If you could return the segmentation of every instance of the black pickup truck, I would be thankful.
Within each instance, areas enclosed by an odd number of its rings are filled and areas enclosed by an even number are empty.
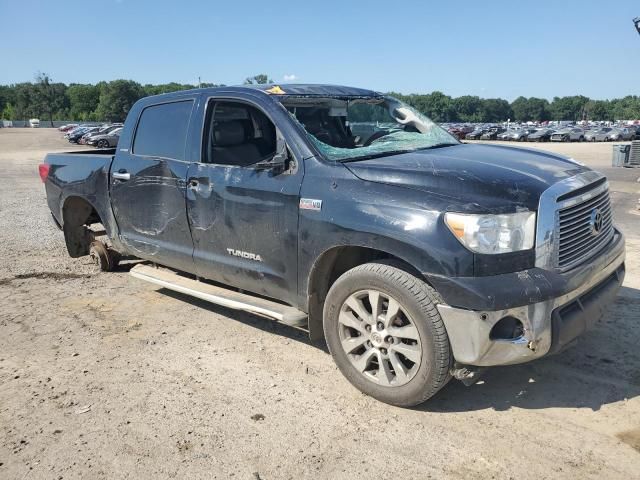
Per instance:
[[[360,390],[387,403],[405,406],[419,404],[432,396],[453,377],[472,383],[482,367],[523,363],[561,350],[599,319],[623,282],[625,252],[623,235],[614,227],[607,178],[568,158],[536,150],[461,143],[416,110],[391,97],[364,89],[322,85],[272,85],[191,90],[144,98],[132,107],[115,150],[47,155],[40,169],[54,221],[63,231],[70,256],[92,255],[102,270],[112,270],[123,256],[144,260],[130,271],[135,277],[235,309],[245,310],[308,329],[312,341],[325,340],[341,372]]]

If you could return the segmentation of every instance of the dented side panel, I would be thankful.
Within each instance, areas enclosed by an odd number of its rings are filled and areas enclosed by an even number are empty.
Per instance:
[[[185,207],[186,181],[189,163],[184,161],[129,155],[119,155],[113,163],[112,172],[124,169],[131,174],[131,179],[126,181],[111,178],[111,199],[113,211],[118,223],[120,239],[130,253],[138,257],[190,272],[193,268],[193,244]]]
[[[208,164],[192,164],[188,177],[197,180],[197,187],[187,189],[187,208],[193,236],[195,265],[198,275],[253,292],[287,301],[296,300],[298,198],[302,175],[301,171],[294,175],[282,174],[275,175],[269,171],[238,167]]]

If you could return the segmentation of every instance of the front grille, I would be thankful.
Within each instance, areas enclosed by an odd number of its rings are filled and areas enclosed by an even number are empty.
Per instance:
[[[557,266],[564,270],[579,264],[596,253],[607,244],[613,235],[613,220],[608,188],[606,183],[595,188],[592,192],[581,195],[579,201],[571,200],[564,202],[558,211],[556,227],[558,232]],[[601,216],[601,226],[597,233],[594,232],[594,220],[598,211]]]

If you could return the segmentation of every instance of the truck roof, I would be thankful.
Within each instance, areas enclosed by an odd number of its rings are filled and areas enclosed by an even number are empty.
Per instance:
[[[193,94],[193,92],[201,92],[214,94],[217,92],[227,92],[234,91],[239,92],[246,91],[261,91],[270,94],[281,96],[291,95],[292,96],[313,96],[366,97],[379,97],[383,95],[381,92],[353,87],[323,84],[273,84],[243,85],[237,86],[212,87],[177,91],[143,98],[144,103],[150,99],[161,97],[162,98],[178,98],[186,94]]]
[[[378,97],[382,95],[380,92],[353,87],[335,85],[321,84],[286,84],[282,85],[274,84],[267,84],[263,85],[248,85],[243,87],[248,88],[256,88],[268,93],[274,89],[279,89],[283,91],[282,95],[298,95],[329,96],[365,96]]]

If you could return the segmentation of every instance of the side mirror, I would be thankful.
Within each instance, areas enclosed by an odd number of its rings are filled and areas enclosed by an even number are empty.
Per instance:
[[[288,149],[286,142],[278,130],[276,136],[276,150],[274,155],[270,160],[256,163],[253,167],[259,170],[272,170],[276,172],[280,172],[286,170],[289,157]]]

